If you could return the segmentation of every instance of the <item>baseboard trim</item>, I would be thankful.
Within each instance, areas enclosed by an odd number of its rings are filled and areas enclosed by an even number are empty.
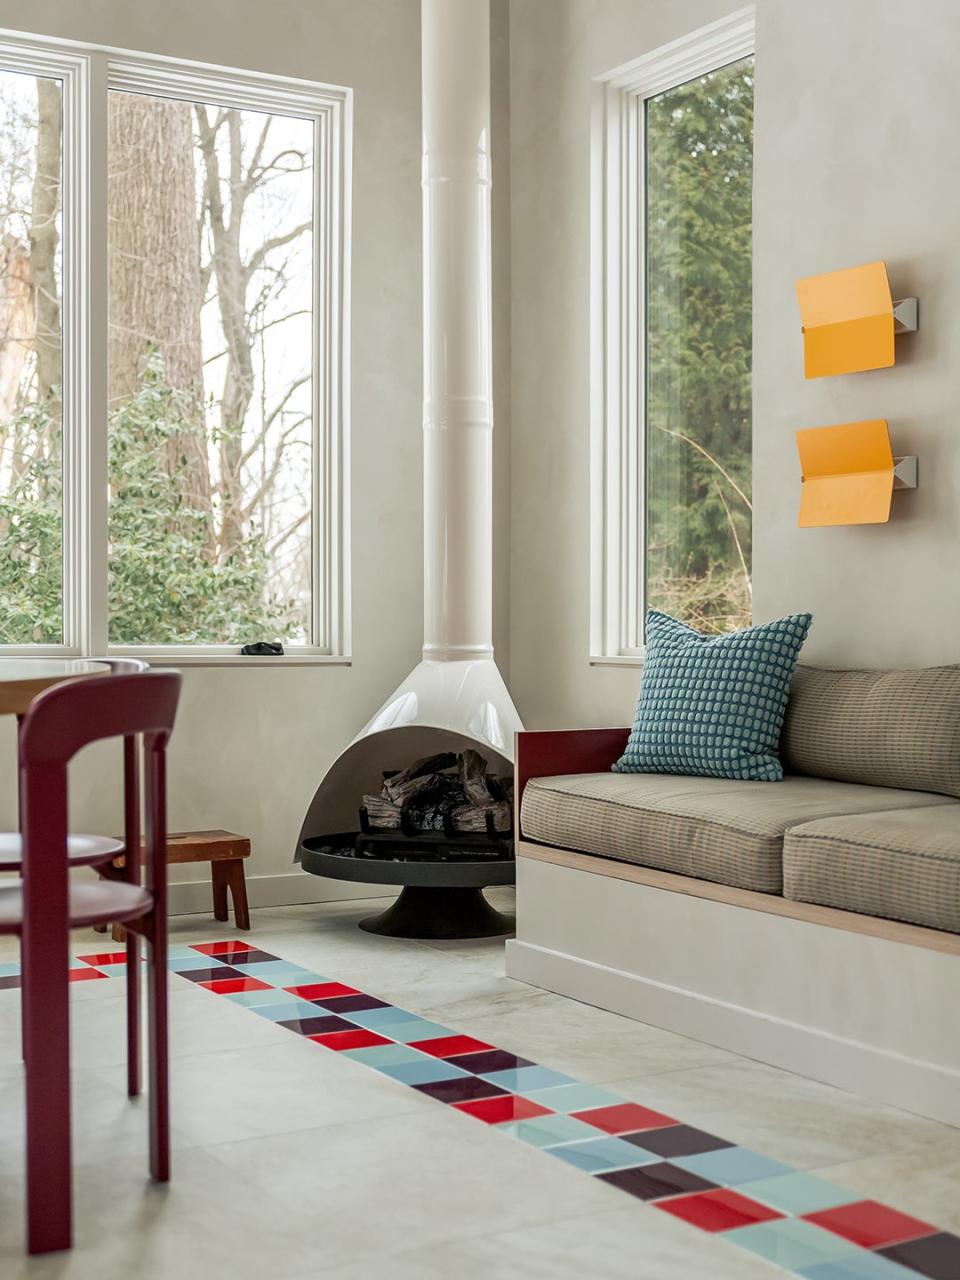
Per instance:
[[[506,943],[506,972],[509,977],[820,1081],[934,1119],[960,1126],[960,1071],[842,1037],[741,1006],[517,939]]]
[[[397,887],[365,885],[333,880],[298,871],[278,874],[247,876],[248,901],[251,908],[317,904],[363,898],[397,896]],[[174,916],[206,913],[212,914],[212,891],[209,879],[171,884],[168,889],[169,915]]]

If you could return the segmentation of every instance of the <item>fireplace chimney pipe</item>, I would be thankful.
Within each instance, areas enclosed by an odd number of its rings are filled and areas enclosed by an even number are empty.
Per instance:
[[[443,662],[492,658],[492,294],[491,271],[490,35],[489,0],[422,0],[424,471],[424,659]]]

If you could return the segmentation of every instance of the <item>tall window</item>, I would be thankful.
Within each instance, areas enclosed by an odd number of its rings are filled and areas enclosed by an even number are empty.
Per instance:
[[[0,644],[71,651],[155,651],[178,658],[222,661],[248,642],[279,639],[293,656],[338,656],[346,649],[344,536],[349,92],[94,50],[59,55],[47,44],[0,40],[0,261]],[[24,74],[18,65],[67,64],[62,77]],[[65,291],[62,264],[76,268]]]
[[[751,511],[752,183],[753,87],[752,16],[742,13],[612,74],[603,86],[604,107],[596,141],[605,162],[595,167],[600,192],[593,264],[604,285],[594,316],[594,376],[601,388],[594,398],[594,509],[593,656],[625,659],[642,653],[644,613],[650,607],[661,609],[708,633],[746,626],[751,622]]]

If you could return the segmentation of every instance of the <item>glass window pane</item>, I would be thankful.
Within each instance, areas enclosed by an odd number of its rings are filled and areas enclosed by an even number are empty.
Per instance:
[[[60,643],[63,637],[62,527],[61,268],[61,84],[56,80],[0,70],[0,644]]]
[[[311,641],[313,217],[313,125],[309,120],[112,91],[109,116],[109,637],[112,644],[239,643],[277,639],[293,644]]]
[[[647,100],[645,112],[646,182],[646,603],[711,633],[751,624],[751,498],[752,178],[753,59],[749,57]]]

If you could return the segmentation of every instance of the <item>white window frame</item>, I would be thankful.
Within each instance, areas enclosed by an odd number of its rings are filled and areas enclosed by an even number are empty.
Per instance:
[[[0,646],[0,656],[130,655],[182,665],[349,664],[351,651],[349,546],[350,272],[352,89],[73,42],[0,31],[0,68],[59,79],[63,84],[62,215],[65,232],[63,262],[63,643],[54,645]],[[107,505],[107,103],[110,89],[304,117],[313,121],[314,151],[313,441],[312,644],[289,646],[283,657],[259,659],[240,656],[238,645],[161,645],[117,646],[108,644]]]
[[[590,613],[590,662],[631,665],[643,662],[643,640],[646,524],[644,507],[645,373],[644,311],[645,307],[644,215],[645,197],[644,110],[648,98],[755,53],[755,13],[752,5],[596,78],[591,124],[590,512],[591,516]]]

